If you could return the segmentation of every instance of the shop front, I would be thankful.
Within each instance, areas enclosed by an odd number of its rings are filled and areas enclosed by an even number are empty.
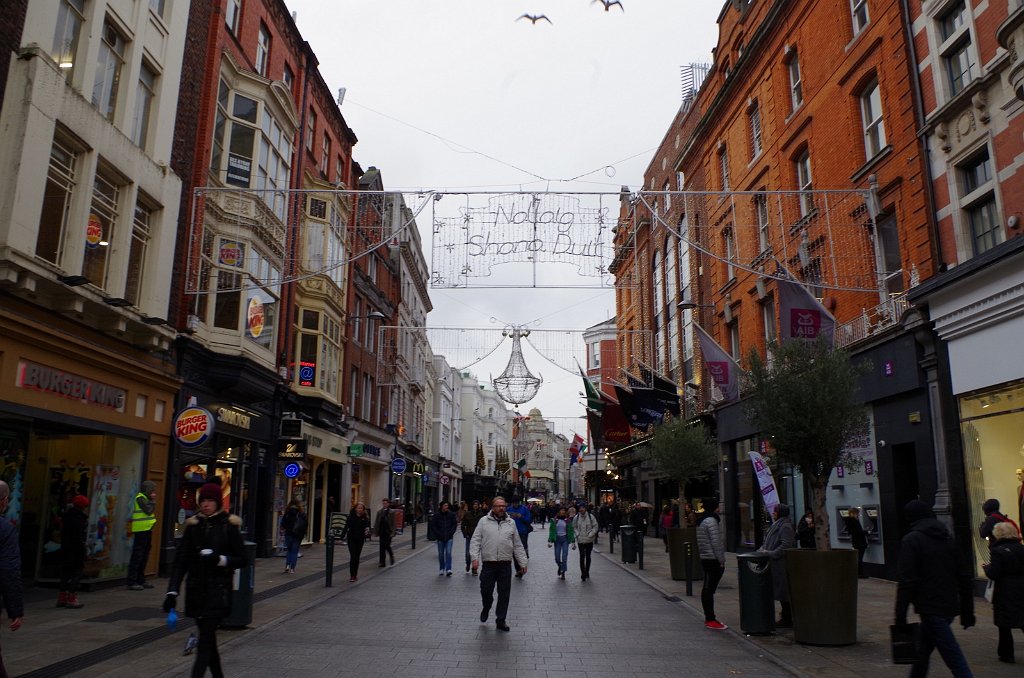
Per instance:
[[[265,480],[270,452],[268,442],[272,437],[272,415],[237,403],[219,401],[212,396],[193,391],[187,405],[176,412],[173,432],[176,443],[174,468],[171,535],[175,540],[183,536],[186,520],[198,511],[198,493],[201,486],[208,482],[220,483],[224,509],[243,518],[243,538],[260,543],[267,528],[260,501],[260,496],[266,496],[259,486]]]
[[[953,492],[961,493],[969,513],[956,527],[970,535],[977,577],[983,577],[982,565],[988,558],[988,545],[979,537],[977,527],[984,519],[982,504],[989,499],[998,499],[1001,511],[1019,524],[1024,508],[1024,362],[1019,357],[1019,344],[1024,332],[1024,238],[1017,237],[928,281],[911,294],[912,300],[925,308],[948,358],[948,382],[953,401],[948,410],[953,424],[943,429],[952,450],[959,450],[963,459],[951,459],[948,471]]]
[[[168,429],[179,382],[164,362],[79,326],[64,328],[63,321],[51,319],[37,325],[29,312],[22,314],[0,309],[0,476],[11,487],[10,503],[5,517],[18,527],[24,578],[34,582],[55,582],[59,579],[60,517],[75,495],[85,495],[89,501],[84,584],[122,579],[126,575],[132,547],[129,521],[134,497],[145,479],[156,483],[159,502],[164,497],[169,443]],[[146,568],[147,574],[156,574],[158,558],[154,548]]]
[[[291,501],[297,501],[308,517],[308,531],[303,541],[318,543],[325,542],[331,514],[335,512],[348,513],[351,506],[348,502],[353,475],[346,452],[349,443],[339,435],[308,423],[303,423],[301,441],[278,441],[278,471],[275,478],[274,524],[278,526],[277,544],[283,547],[284,538],[280,528],[280,520]],[[355,475],[358,483],[358,471]]]

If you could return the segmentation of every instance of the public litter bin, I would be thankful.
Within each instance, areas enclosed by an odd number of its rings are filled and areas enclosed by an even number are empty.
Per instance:
[[[686,562],[688,548],[690,557],[690,580],[703,580],[703,572],[697,550],[696,536],[694,528],[668,528],[668,547],[671,577],[675,581],[687,581]]]
[[[623,563],[635,563],[637,559],[637,543],[638,537],[636,527],[632,525],[623,525],[619,527],[621,542],[621,558]]]
[[[765,635],[773,633],[775,629],[774,617],[775,613],[770,559],[767,554],[759,552],[737,554],[740,609],[740,627],[744,633],[752,635]]]
[[[247,563],[244,567],[235,571],[231,611],[229,615],[223,619],[220,625],[223,628],[244,628],[252,622],[252,613],[254,601],[255,568],[256,542],[245,541],[244,546]]]

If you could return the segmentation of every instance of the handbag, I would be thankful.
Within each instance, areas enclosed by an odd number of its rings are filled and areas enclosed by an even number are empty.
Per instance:
[[[993,602],[994,594],[995,583],[993,580],[989,580],[984,593],[984,597],[987,602],[991,603]]]
[[[919,622],[900,625],[890,625],[890,631],[892,660],[894,664],[913,664],[921,659],[920,642],[921,631]]]

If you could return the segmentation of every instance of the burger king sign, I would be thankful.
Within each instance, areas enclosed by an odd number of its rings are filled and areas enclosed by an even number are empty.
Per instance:
[[[264,304],[257,296],[253,296],[249,302],[247,311],[247,327],[250,334],[254,339],[258,339],[263,332],[265,324],[265,315]]]
[[[194,448],[202,445],[210,439],[214,430],[214,417],[207,409],[192,406],[181,410],[176,416],[174,422],[174,436],[179,445],[186,448]]]

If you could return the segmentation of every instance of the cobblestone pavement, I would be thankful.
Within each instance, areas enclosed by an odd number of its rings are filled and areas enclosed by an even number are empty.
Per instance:
[[[492,617],[486,625],[479,622],[480,602],[478,579],[464,574],[462,543],[456,543],[454,558],[457,570],[451,578],[437,576],[436,551],[431,544],[406,561],[325,601],[312,603],[289,617],[222,647],[222,664],[229,675],[289,676],[416,677],[467,676],[505,678],[620,678],[627,675],[660,678],[684,674],[706,676],[755,675],[761,677],[792,675],[729,635],[695,626],[680,607],[607,559],[595,557],[589,582],[580,581],[577,554],[570,550],[570,570],[565,580],[558,580],[552,551],[534,534],[529,572],[522,580],[514,579],[508,621],[512,632],[497,631]],[[186,660],[164,675],[182,675],[190,663]]]

